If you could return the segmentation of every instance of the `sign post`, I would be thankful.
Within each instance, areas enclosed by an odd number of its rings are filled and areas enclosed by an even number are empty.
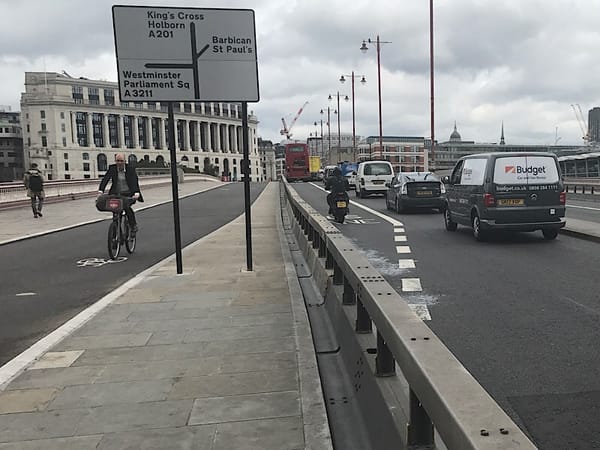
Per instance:
[[[258,75],[254,10],[244,9],[153,7],[116,5],[112,7],[120,102],[168,102],[169,144],[173,190],[173,203],[177,264],[177,273],[182,273],[176,157],[177,146],[173,102],[242,102],[242,124],[244,136],[242,165],[245,182],[247,259],[248,270],[252,271],[251,229],[249,183],[251,174],[249,156],[247,102],[259,102]]]

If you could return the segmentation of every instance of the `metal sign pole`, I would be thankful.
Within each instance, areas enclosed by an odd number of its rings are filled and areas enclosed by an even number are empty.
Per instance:
[[[173,102],[168,102],[168,114],[169,136],[169,145],[171,170],[172,184],[173,208],[175,235],[176,258],[177,274],[182,274],[183,270],[182,265],[181,236],[180,227],[180,217],[178,191],[178,180],[177,167],[176,152],[175,148],[176,140],[175,123],[173,109]]]
[[[246,234],[246,247],[247,271],[253,271],[252,254],[251,220],[250,195],[250,180],[251,170],[249,156],[249,139],[248,135],[249,131],[248,124],[247,102],[242,102],[242,127],[243,137],[242,141],[243,145],[243,168],[244,182],[245,204]]]

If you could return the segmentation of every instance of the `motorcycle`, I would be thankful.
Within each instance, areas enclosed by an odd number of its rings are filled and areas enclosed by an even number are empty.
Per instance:
[[[345,216],[349,211],[349,198],[347,193],[343,192],[339,192],[334,195],[332,199],[332,203],[331,208],[332,214],[336,222],[340,223],[344,223]]]

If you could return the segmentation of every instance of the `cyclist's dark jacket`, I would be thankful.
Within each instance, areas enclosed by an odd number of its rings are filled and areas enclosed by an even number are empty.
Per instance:
[[[100,184],[99,190],[103,192],[107,185],[109,180],[112,182],[109,194],[117,195],[118,175],[117,164],[111,164],[109,167]],[[138,201],[143,202],[143,197],[141,193],[137,174],[134,167],[131,167],[128,163],[125,166],[125,177],[130,190],[130,194],[132,195],[137,192],[140,194]]]

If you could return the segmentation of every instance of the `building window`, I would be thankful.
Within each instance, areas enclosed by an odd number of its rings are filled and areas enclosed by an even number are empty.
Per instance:
[[[78,104],[82,104],[83,102],[83,87],[81,86],[72,86],[72,96],[74,100],[74,103]]]
[[[149,120],[147,117],[138,117],[138,140],[140,147],[144,148],[148,148],[147,142],[146,131],[146,121]]]
[[[27,144],[30,148],[31,144],[31,138],[28,137],[27,142]]]
[[[134,147],[133,142],[133,117],[131,116],[124,116],[123,119],[124,136],[125,140],[125,146],[128,148],[132,148]]]
[[[159,149],[161,148],[159,140],[159,133],[160,119],[156,118],[151,118],[151,125],[152,131],[151,129],[152,139],[152,144],[154,148]]]
[[[88,95],[89,103],[92,104],[98,105],[100,103],[99,100],[99,89],[90,87],[88,89]]]
[[[67,180],[71,179],[71,175],[69,174],[65,174],[65,179]],[[68,170],[67,168],[66,170]]]
[[[47,138],[46,136],[42,136],[41,140],[42,142],[42,147],[47,147]]]
[[[115,103],[114,94],[114,90],[112,89],[104,89],[104,102],[106,105],[113,106]]]
[[[192,111],[191,107],[191,103],[184,103],[184,112],[189,113],[193,112]]]
[[[109,143],[112,148],[119,148],[118,127],[118,117],[115,115],[109,115],[108,117],[109,139]]]
[[[85,160],[89,160],[89,153],[85,152],[83,153],[82,154],[82,159]]]
[[[69,171],[69,164],[70,163],[66,162],[64,164],[64,169],[65,171]]]
[[[156,110],[156,102],[148,102],[147,105],[149,110]]]
[[[83,163],[83,171],[90,171],[90,163]]]
[[[64,159],[67,160],[69,155],[68,153],[64,153],[63,156]]]
[[[41,130],[43,131],[47,131],[46,124],[47,123],[41,123]]]
[[[87,114],[82,112],[76,112],[76,116],[77,141],[80,146],[86,147],[88,146],[87,129]]]
[[[30,124],[27,124],[26,129],[28,134],[30,131]]]
[[[40,115],[41,119],[45,119],[46,117],[45,110],[41,110],[40,113]]]
[[[92,113],[92,121],[93,137],[94,145],[98,147],[104,147],[104,140],[102,122],[102,115],[97,113]]]
[[[65,119],[65,115],[64,111],[61,111],[60,113],[60,117],[61,119]]]
[[[67,138],[65,137],[62,138],[63,147],[67,147]]]
[[[121,105],[124,108],[128,108],[129,106],[129,102],[122,102]]]
[[[134,107],[135,109],[139,109],[139,110],[143,109],[143,103],[141,102],[134,102]]]

